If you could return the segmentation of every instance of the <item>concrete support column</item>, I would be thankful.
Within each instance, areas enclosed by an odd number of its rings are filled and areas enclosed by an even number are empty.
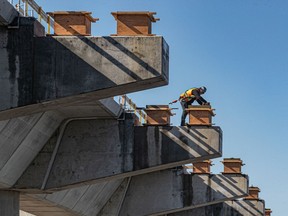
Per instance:
[[[3,216],[19,216],[19,192],[9,191],[0,191],[0,215]]]

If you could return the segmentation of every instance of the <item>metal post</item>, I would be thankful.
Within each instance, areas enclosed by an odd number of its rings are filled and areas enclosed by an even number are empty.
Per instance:
[[[47,24],[48,30],[48,34],[50,34],[50,16],[48,14],[47,19]]]
[[[41,24],[42,16],[41,15],[42,9],[43,8],[39,7],[38,12],[38,20]]]
[[[24,0],[24,16],[28,16],[28,0]]]

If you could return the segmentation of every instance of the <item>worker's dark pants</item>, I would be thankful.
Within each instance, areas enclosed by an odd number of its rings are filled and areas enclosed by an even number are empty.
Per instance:
[[[185,120],[187,115],[187,111],[184,109],[188,108],[188,106],[192,104],[195,100],[196,99],[193,99],[187,102],[183,101],[180,102],[182,107],[182,111],[181,122],[181,126],[185,126]]]

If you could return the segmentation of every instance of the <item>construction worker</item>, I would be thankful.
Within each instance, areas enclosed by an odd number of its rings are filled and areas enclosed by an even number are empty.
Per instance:
[[[205,100],[201,95],[205,93],[207,89],[205,86],[204,86],[197,88],[193,88],[189,89],[180,95],[179,99],[171,102],[170,104],[180,101],[183,111],[182,110],[181,122],[181,126],[185,126],[185,121],[187,114],[186,110],[184,110],[196,100],[200,105],[210,105],[210,103]]]

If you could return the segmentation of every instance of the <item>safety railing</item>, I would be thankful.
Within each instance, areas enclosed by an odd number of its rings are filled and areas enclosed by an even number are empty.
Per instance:
[[[24,16],[29,16],[37,18],[40,23],[42,23],[43,20],[44,22],[44,27],[46,28],[46,32],[49,34],[51,34],[51,28],[53,28],[54,24],[54,19],[47,14],[46,14],[42,7],[37,4],[34,0],[9,0],[10,3],[15,7],[18,12]]]
[[[123,96],[119,96],[119,103],[122,107],[122,108],[128,112],[133,112],[138,118],[141,125],[145,124],[146,122],[147,115],[146,114],[141,107],[137,107],[135,103],[129,98],[125,95],[121,95]]]

